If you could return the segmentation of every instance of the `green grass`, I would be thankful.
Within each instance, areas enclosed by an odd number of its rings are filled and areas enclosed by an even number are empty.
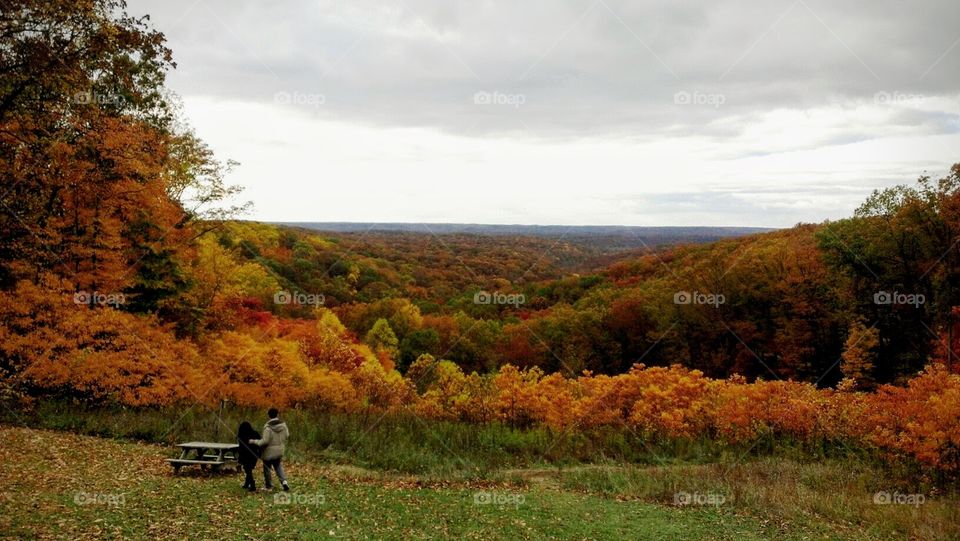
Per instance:
[[[795,461],[777,457],[766,457],[741,463],[675,466],[651,468],[586,468],[558,474],[559,487],[619,498],[667,502],[679,491],[698,491],[726,495],[736,508],[752,516],[763,517],[774,523],[811,526],[817,523],[829,524],[883,539],[903,538],[920,539],[960,539],[960,499],[956,493],[947,493],[924,481],[904,481],[865,462],[849,460],[829,460],[816,463]],[[925,501],[922,505],[876,505],[874,495],[881,491],[924,495]]]
[[[167,448],[20,428],[3,428],[0,435],[5,444],[1,452],[8,485],[0,504],[0,536],[12,538],[111,537],[165,539],[234,539],[239,538],[274,539],[450,539],[811,539],[870,538],[814,520],[788,526],[745,515],[734,505],[679,507],[638,500],[621,500],[587,492],[552,488],[536,484],[452,483],[445,486],[404,479],[350,477],[309,463],[291,463],[288,469],[294,489],[289,503],[277,503],[276,494],[263,491],[251,495],[239,489],[240,478],[233,474],[173,476],[163,461]],[[510,504],[477,504],[477,493],[493,494]]]
[[[426,421],[408,416],[327,415],[303,410],[283,413],[294,434],[286,459],[298,494],[323,496],[324,504],[275,505],[270,494],[244,495],[235,476],[172,477],[163,458],[173,456],[173,443],[193,439],[231,441],[230,429],[244,418],[258,422],[263,412],[226,410],[222,427],[211,411],[87,408],[62,402],[44,402],[31,410],[8,414],[7,424],[54,429],[59,432],[6,428],[0,436],[0,471],[24,500],[10,499],[10,489],[0,492],[1,509],[0,532],[49,532],[52,524],[83,536],[163,537],[159,530],[170,515],[181,517],[171,538],[187,537],[189,528],[199,528],[199,538],[312,536],[357,538],[410,537],[675,539],[680,533],[695,539],[960,539],[960,505],[956,485],[896,463],[885,464],[868,451],[844,448],[842,444],[805,445],[785,440],[764,439],[746,447],[723,447],[708,441],[642,442],[633,434],[610,430],[562,435],[543,429]],[[71,498],[79,491],[126,494],[123,507],[74,505]],[[921,506],[873,504],[877,491],[923,494],[927,501]],[[521,505],[473,505],[477,490],[524,497]],[[677,493],[723,496],[719,506],[675,506]],[[242,527],[237,531],[223,516],[233,516]],[[24,513],[23,500],[34,508]]]
[[[404,414],[328,414],[305,410],[290,410],[281,415],[293,429],[288,451],[291,457],[354,465],[370,469],[407,473],[444,479],[486,479],[495,471],[512,468],[584,464],[623,464],[646,465],[735,463],[745,458],[774,455],[804,461],[840,458],[871,462],[879,466],[890,467],[864,450],[852,449],[836,443],[807,444],[771,437],[737,446],[725,446],[705,438],[693,441],[683,440],[648,441],[625,429],[608,427],[585,431],[576,430],[559,432],[542,427],[518,428],[495,424],[473,424],[427,420]],[[196,439],[232,441],[234,428],[247,419],[258,427],[265,418],[264,411],[227,407],[222,415],[199,407],[178,409],[135,409],[115,407],[93,407],[61,401],[42,401],[30,410],[11,415],[11,409],[0,407],[0,417],[8,423],[75,432],[81,434],[167,444]],[[917,472],[908,466],[896,465],[905,468],[899,473],[904,477],[915,477]]]

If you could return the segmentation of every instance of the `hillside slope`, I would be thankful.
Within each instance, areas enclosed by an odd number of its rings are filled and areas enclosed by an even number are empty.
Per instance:
[[[896,534],[897,522],[874,522],[873,527],[883,526],[875,535],[843,523],[838,517],[802,517],[816,508],[796,509],[789,521],[752,518],[750,503],[729,500],[719,505],[677,507],[634,499],[593,494],[595,489],[565,489],[501,482],[431,484],[412,479],[390,478],[302,462],[287,465],[292,487],[289,503],[270,492],[247,493],[240,488],[241,476],[229,473],[211,476],[188,472],[174,477],[164,460],[172,449],[32,429],[1,427],[0,436],[5,443],[0,450],[0,469],[7,479],[0,501],[0,538],[19,539],[99,538],[202,539],[452,539],[678,539],[749,540],[772,539],[877,539]],[[926,528],[947,528],[939,532],[949,534],[949,525],[935,520],[947,510],[941,504],[925,509],[897,508],[903,522],[921,513],[928,521]],[[678,479],[694,488],[700,482],[678,469]],[[779,498],[793,506],[813,505],[785,494]],[[846,494],[859,501],[870,502],[864,494]],[[581,474],[571,470],[570,483]],[[524,472],[513,472],[512,477],[525,478]]]

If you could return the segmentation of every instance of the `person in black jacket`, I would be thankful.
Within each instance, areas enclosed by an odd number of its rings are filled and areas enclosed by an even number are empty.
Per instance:
[[[239,447],[237,458],[239,463],[243,468],[245,472],[245,480],[243,488],[252,492],[256,490],[255,482],[252,472],[258,461],[260,454],[260,446],[249,443],[252,440],[260,439],[260,434],[255,430],[249,422],[245,421],[239,425],[237,436],[237,440]]]

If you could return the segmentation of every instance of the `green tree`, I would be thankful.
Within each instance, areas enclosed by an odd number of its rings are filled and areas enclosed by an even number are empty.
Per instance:
[[[399,349],[400,353],[398,366],[397,367],[401,372],[405,372],[406,368],[422,354],[433,353],[443,353],[438,351],[440,340],[439,333],[434,329],[426,328],[428,329],[418,329],[408,334],[400,343]]]
[[[954,245],[960,236],[960,163],[945,177],[936,180],[923,176],[914,186],[903,185],[876,191],[858,208],[853,218],[825,224],[818,234],[819,245],[832,268],[850,278],[856,314],[869,321],[875,321],[879,336],[875,367],[878,381],[889,382],[912,374],[923,367],[932,351],[931,329],[947,327],[954,306],[960,305],[960,254]],[[914,299],[922,298],[924,302],[907,303],[897,302],[895,294]]]
[[[365,336],[365,343],[378,353],[386,353],[392,358],[397,358],[399,352],[398,347],[399,342],[390,325],[386,319],[379,318]]]

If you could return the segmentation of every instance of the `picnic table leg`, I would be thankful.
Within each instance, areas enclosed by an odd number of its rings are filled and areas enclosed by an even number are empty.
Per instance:
[[[186,448],[181,448],[181,453],[179,457],[179,459],[186,459],[190,451]],[[173,464],[174,472],[176,474],[178,474],[180,470],[181,466],[180,464]]]
[[[216,462],[223,462],[224,450],[222,448],[218,450]],[[221,467],[221,464],[217,464],[212,467],[213,471],[219,471]]]

